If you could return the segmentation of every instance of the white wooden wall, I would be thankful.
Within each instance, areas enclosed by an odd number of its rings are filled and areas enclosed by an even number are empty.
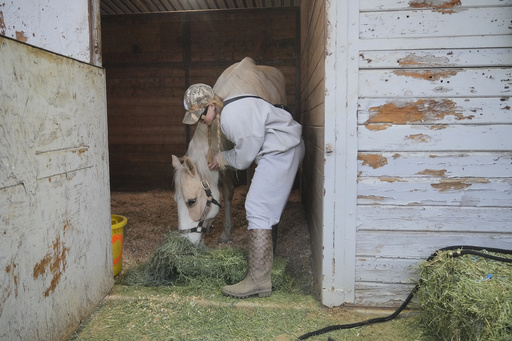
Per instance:
[[[32,47],[0,36],[0,166],[0,340],[60,340],[73,331],[104,297],[113,286],[106,106],[105,73],[103,69]]]
[[[484,3],[476,1],[362,1],[359,10],[359,54],[357,127],[358,131],[358,164],[355,304],[392,306],[405,298],[415,275],[414,266],[438,248],[460,244],[507,248],[512,249],[512,117],[510,100],[512,80],[512,1],[489,0]]]
[[[85,63],[101,65],[99,42],[99,0],[69,1],[65,0],[41,1],[20,0],[0,3],[0,340],[61,340],[67,337],[105,296],[113,285],[107,133],[105,73],[103,69]]]
[[[510,100],[512,80],[512,0],[411,1],[391,0],[361,0],[342,2],[326,0],[325,52],[325,101],[322,246],[313,244],[314,249],[322,250],[321,289],[323,304],[330,306],[349,304],[372,306],[397,306],[407,296],[417,276],[414,267],[438,248],[462,244],[512,249],[512,117]]]

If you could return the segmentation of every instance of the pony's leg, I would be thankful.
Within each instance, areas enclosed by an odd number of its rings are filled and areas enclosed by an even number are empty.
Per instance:
[[[218,243],[225,243],[232,240],[232,236],[231,231],[233,226],[232,217],[232,201],[234,194],[234,181],[232,176],[226,172],[223,176],[223,180],[222,189],[224,201],[224,228],[222,233],[219,238]]]

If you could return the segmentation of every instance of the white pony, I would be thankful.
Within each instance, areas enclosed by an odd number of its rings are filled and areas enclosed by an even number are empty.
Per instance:
[[[218,241],[222,243],[232,240],[231,231],[232,227],[231,204],[234,188],[234,172],[230,170],[222,172],[208,169],[206,158],[210,147],[215,152],[232,148],[232,145],[221,132],[217,118],[211,125],[198,124],[195,132],[189,144],[186,155],[181,159],[172,154],[172,164],[175,170],[174,179],[175,198],[178,208],[178,229],[187,234],[188,238],[194,243],[202,242],[202,233],[206,231],[212,226],[213,220],[220,210],[220,188],[222,188],[224,209],[224,230]],[[260,65],[256,65],[251,58],[246,57],[240,62],[232,65],[221,74],[213,88],[215,94],[224,99],[238,95],[248,94],[260,96],[272,104],[286,104],[285,79],[282,73],[274,67]],[[239,115],[245,115],[242,111]]]

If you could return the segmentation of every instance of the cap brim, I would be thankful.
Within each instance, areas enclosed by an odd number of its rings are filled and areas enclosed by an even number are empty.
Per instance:
[[[194,124],[198,122],[199,118],[198,114],[195,112],[186,112],[183,120],[182,123],[187,124]]]

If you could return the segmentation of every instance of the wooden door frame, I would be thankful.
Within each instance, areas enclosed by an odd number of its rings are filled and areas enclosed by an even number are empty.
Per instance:
[[[326,1],[326,31],[325,82],[325,140],[324,196],[323,227],[322,302],[326,306],[338,306],[344,303],[353,303],[355,298],[356,217],[357,191],[357,113],[358,91],[358,19],[359,3],[354,1]]]

